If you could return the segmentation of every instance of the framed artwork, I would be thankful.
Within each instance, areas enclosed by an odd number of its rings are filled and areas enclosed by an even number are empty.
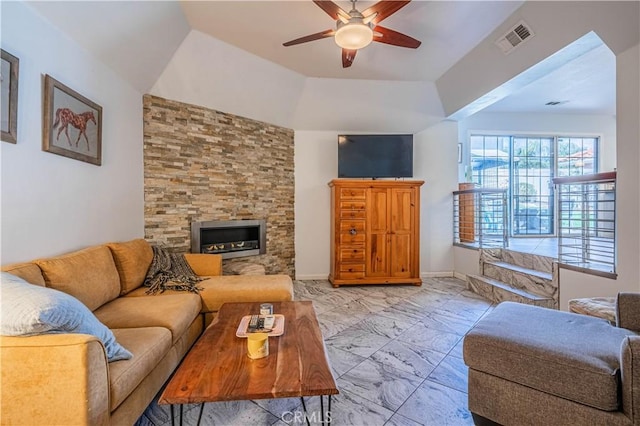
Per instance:
[[[43,149],[45,151],[101,166],[101,155],[102,107],[46,74],[44,84]]]
[[[457,150],[458,156],[458,163],[462,163],[462,144],[460,143],[458,143],[458,152]]]
[[[1,139],[6,142],[17,143],[17,116],[19,63],[19,59],[4,50],[1,50],[0,77],[0,95],[1,99],[0,110],[0,115]]]

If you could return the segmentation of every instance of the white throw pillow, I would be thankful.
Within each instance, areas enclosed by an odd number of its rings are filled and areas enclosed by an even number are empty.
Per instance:
[[[6,336],[24,336],[55,333],[68,333],[87,334],[95,336],[102,342],[105,348],[109,362],[130,359],[133,355],[116,341],[114,334],[105,325],[101,323],[89,309],[77,299],[70,295],[53,289],[31,284],[16,276],[6,272],[1,272],[0,299],[0,334]]]

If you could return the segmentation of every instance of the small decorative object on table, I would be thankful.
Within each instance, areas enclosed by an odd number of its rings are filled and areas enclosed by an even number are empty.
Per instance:
[[[242,318],[236,332],[236,337],[245,338],[249,335],[258,332],[266,332],[269,336],[274,337],[280,336],[284,334],[284,327],[285,319],[283,315],[276,314],[268,316],[256,315],[247,315]],[[251,320],[256,316],[255,326],[251,326]]]
[[[247,354],[250,359],[258,359],[266,357],[269,355],[269,342],[268,337],[270,336],[266,333],[252,333],[247,336]]]
[[[270,303],[264,303],[260,305],[260,315],[272,315],[273,313],[273,305]]]

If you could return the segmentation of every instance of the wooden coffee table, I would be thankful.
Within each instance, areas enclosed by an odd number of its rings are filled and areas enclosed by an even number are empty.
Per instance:
[[[277,337],[269,337],[269,356],[253,360],[248,357],[246,338],[236,337],[236,331],[243,316],[259,313],[260,303],[227,303],[221,307],[215,320],[205,331],[182,361],[160,397],[159,404],[171,404],[173,422],[173,405],[180,404],[180,419],[182,423],[182,404],[201,403],[198,425],[202,417],[203,407],[206,402],[294,397],[300,397],[306,414],[305,396],[320,396],[321,416],[324,424],[323,395],[328,396],[328,409],[330,413],[331,395],[339,393],[327,359],[326,350],[314,309],[311,301],[273,303],[273,313],[285,316],[284,335]]]

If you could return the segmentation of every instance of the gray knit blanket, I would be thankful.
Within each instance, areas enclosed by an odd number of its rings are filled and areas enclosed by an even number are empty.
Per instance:
[[[146,294],[152,294],[161,293],[167,290],[189,291],[197,294],[202,288],[197,286],[197,283],[205,279],[197,276],[187,262],[184,255],[171,253],[164,249],[159,247],[153,246],[153,258],[145,279],[143,285],[150,288],[146,292]]]

